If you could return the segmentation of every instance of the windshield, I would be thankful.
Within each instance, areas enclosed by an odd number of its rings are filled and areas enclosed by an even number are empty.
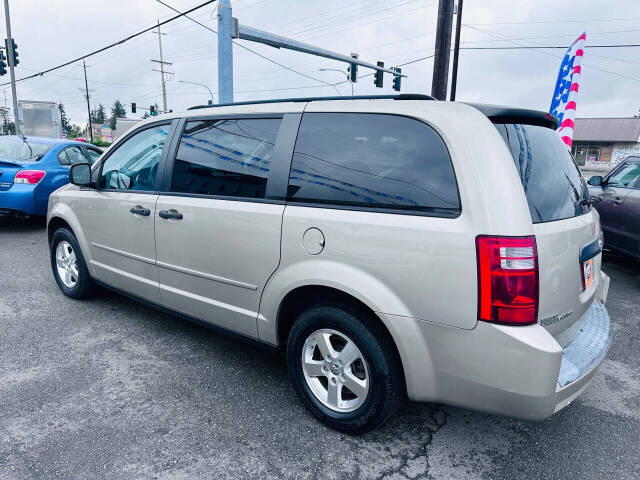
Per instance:
[[[19,161],[33,160],[43,155],[54,145],[35,142],[30,140],[24,141],[18,138],[10,138],[0,139],[0,158]]]
[[[533,223],[540,223],[576,217],[590,210],[588,188],[566,146],[555,131],[546,127],[518,124],[495,124],[496,127],[510,149],[523,186]]]

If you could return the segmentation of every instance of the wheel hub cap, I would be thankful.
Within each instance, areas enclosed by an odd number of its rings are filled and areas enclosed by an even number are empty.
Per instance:
[[[79,274],[78,270],[76,254],[71,245],[66,241],[60,241],[56,248],[56,268],[58,276],[63,284],[69,288],[73,288],[77,283]]]
[[[322,329],[314,332],[306,339],[305,347],[302,353],[302,367],[306,382],[316,399],[332,410],[339,412],[349,412],[357,409],[364,403],[367,397],[370,383],[368,366],[360,350],[352,340],[342,333],[332,329]]]

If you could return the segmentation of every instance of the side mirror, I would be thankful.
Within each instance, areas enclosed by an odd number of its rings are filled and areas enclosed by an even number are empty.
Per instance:
[[[588,183],[589,185],[596,186],[601,186],[602,184],[603,177],[601,176],[593,176],[589,178]]]
[[[69,179],[72,184],[80,186],[91,186],[91,167],[89,163],[79,163],[71,166],[69,172]]]

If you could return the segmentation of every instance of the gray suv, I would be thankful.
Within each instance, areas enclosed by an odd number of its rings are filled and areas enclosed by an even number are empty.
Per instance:
[[[192,109],[185,113],[152,118],[131,130],[93,165],[74,165],[70,173],[71,184],[56,191],[49,200],[48,231],[53,275],[62,292],[71,298],[84,299],[102,286],[271,349],[283,348],[294,387],[306,407],[325,424],[348,433],[368,430],[387,420],[404,399],[445,403],[526,419],[544,419],[570,403],[589,383],[609,348],[612,326],[604,304],[609,278],[600,270],[602,238],[597,212],[591,206],[587,186],[555,131],[557,120],[544,112],[437,101],[415,95],[391,97],[304,99],[260,102]]]

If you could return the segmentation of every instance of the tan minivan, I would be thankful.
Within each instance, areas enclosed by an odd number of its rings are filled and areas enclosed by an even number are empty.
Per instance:
[[[526,419],[544,419],[570,403],[588,384],[606,354],[611,340],[611,322],[604,305],[609,279],[601,270],[602,233],[583,178],[556,132],[557,120],[544,112],[437,101],[418,95],[268,101],[192,109],[185,113],[153,117],[133,128],[93,165],[74,165],[70,173],[71,184],[56,191],[49,200],[48,229],[53,274],[64,295],[78,299],[88,297],[100,285],[270,348],[284,347],[293,385],[306,407],[328,426],[347,432],[366,431],[386,421],[403,399],[451,404]]]

